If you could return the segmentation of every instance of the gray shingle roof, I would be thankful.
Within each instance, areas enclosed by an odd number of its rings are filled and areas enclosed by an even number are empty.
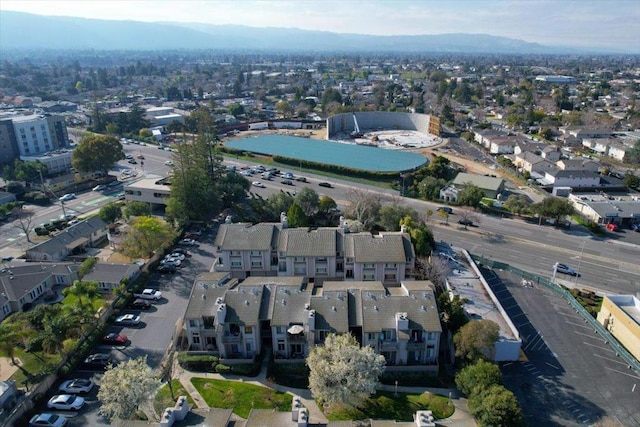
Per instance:
[[[33,247],[29,251],[44,253],[56,253],[67,248],[72,249],[76,246],[80,245],[85,239],[90,237],[94,232],[105,229],[107,225],[100,217],[94,216],[69,227],[53,237]]]
[[[191,295],[185,313],[185,319],[194,319],[204,317],[214,317],[216,313],[215,301],[219,297],[223,297],[226,291],[237,284],[237,280],[228,281],[229,273],[203,273],[197,277],[191,292]]]
[[[227,307],[227,312],[224,323],[229,324],[237,324],[241,326],[254,326],[259,324],[260,312],[263,299],[263,295],[264,291],[262,286],[244,286],[241,284],[236,289],[227,291],[224,295],[224,299]]]
[[[310,303],[311,291],[297,289],[291,286],[278,286],[275,290],[271,318],[271,324],[274,325],[307,324],[308,312],[304,307]]]
[[[235,224],[221,224],[214,244],[222,250],[270,250],[275,247],[277,235],[277,228],[280,224],[262,223],[254,225],[244,223],[239,223]]]
[[[408,248],[404,240],[409,238],[407,233],[385,233],[378,235],[372,235],[368,233],[345,234],[345,253],[347,258],[354,258],[355,262],[360,263],[377,263],[375,262],[406,263],[408,258],[413,258],[413,252],[406,253]]]
[[[345,289],[341,291],[326,291],[319,295],[312,297],[310,303],[311,309],[316,310],[315,323],[315,330],[328,330],[337,333],[345,333],[349,331],[349,302],[348,293]]]
[[[29,292],[36,286],[40,284],[52,276],[59,275],[75,275],[78,265],[71,263],[22,263],[18,264],[11,264],[3,267],[0,271],[0,293],[4,294],[10,300],[17,301]]]
[[[90,272],[83,277],[83,280],[91,282],[114,283],[119,283],[124,278],[130,277],[140,269],[137,265],[133,264],[98,263],[96,263]]]
[[[287,252],[287,256],[336,256],[337,228],[321,228],[314,230],[309,230],[305,228],[294,228],[292,229],[284,229],[280,232],[280,236],[278,244],[278,252]]]

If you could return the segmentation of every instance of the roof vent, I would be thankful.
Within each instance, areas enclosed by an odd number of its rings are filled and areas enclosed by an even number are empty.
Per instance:
[[[282,299],[281,303],[283,304],[281,305],[286,305],[286,300],[284,299]]]
[[[247,300],[244,301],[245,305],[249,306],[247,305],[249,305],[249,301]]]
[[[378,309],[377,305],[374,305],[373,308],[374,311],[378,311]]]
[[[305,310],[309,310],[310,309],[310,305],[311,304],[307,303],[305,305]]]
[[[331,310],[332,308],[332,311],[336,312],[337,310],[335,306],[332,306]]]

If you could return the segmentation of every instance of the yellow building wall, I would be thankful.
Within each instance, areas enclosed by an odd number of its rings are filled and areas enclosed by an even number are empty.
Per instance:
[[[602,307],[597,317],[598,322],[602,324],[637,360],[640,360],[640,326],[626,313],[606,296],[603,299]]]

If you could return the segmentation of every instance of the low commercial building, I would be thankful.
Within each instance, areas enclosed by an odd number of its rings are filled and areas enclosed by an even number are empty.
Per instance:
[[[628,228],[635,224],[640,225],[640,194],[636,193],[587,193],[573,192],[567,197],[578,213],[588,220],[600,224],[614,223],[621,227]]]
[[[597,317],[598,322],[602,324],[637,360],[640,360],[640,300],[636,297],[632,295],[605,295],[603,299],[602,305]]]
[[[141,271],[140,267],[136,264],[102,263],[96,263],[93,267],[90,272],[86,274],[83,278],[84,281],[97,283],[98,290],[104,292],[110,292],[119,287],[125,279],[129,283],[133,282],[139,275]]]
[[[148,203],[152,209],[166,206],[171,193],[169,178],[164,178],[157,176],[146,176],[140,179],[132,181],[124,185],[125,200],[130,201],[135,201]]]
[[[458,192],[470,184],[474,185],[484,191],[484,196],[493,199],[497,198],[498,194],[504,193],[505,180],[501,178],[473,174],[460,172],[451,183],[451,185],[445,188],[440,191],[440,199],[453,202],[457,201]]]
[[[83,256],[87,248],[96,246],[106,239],[108,229],[106,223],[97,216],[83,220],[69,227],[47,240],[31,248],[26,251],[26,258],[30,260],[43,261],[61,261],[73,255]]]

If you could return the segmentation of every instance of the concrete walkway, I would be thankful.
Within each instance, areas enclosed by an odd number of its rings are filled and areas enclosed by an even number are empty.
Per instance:
[[[310,390],[287,387],[269,382],[266,376],[267,370],[267,364],[264,360],[258,377],[250,378],[227,374],[192,372],[184,369],[178,365],[175,372],[179,373],[179,379],[182,385],[191,396],[198,408],[208,408],[207,403],[191,383],[191,378],[203,378],[232,381],[238,381],[250,384],[273,389],[279,392],[292,394],[300,397],[302,404],[309,410],[309,423],[322,425],[329,422],[312,397]],[[398,386],[397,392],[417,394],[428,392],[450,398],[455,408],[454,414],[449,418],[437,421],[439,425],[453,425],[457,427],[474,427],[478,426],[469,412],[466,399],[459,397],[458,389],[448,389],[424,387],[406,387]],[[395,392],[397,387],[392,385],[380,385],[379,390]]]

